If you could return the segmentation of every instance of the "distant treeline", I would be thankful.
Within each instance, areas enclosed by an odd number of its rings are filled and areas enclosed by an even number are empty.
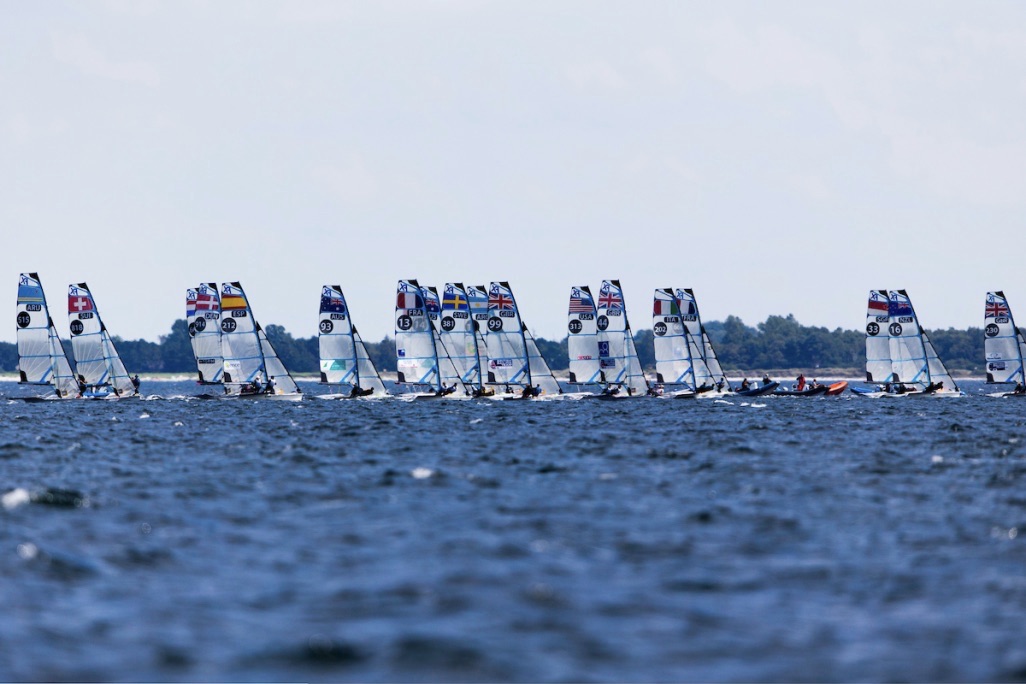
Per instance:
[[[706,327],[724,370],[793,368],[811,370],[818,368],[850,369],[856,376],[864,371],[865,357],[864,332],[802,325],[789,316],[772,316],[755,327],[746,326],[740,318],[731,315],[726,320],[707,323]],[[160,372],[193,373],[195,369],[186,320],[175,321],[169,334],[161,337],[159,342],[115,339],[115,344],[130,372]],[[982,328],[957,329],[928,331],[937,352],[950,370],[964,370],[982,375],[984,357]],[[318,337],[295,338],[281,326],[269,325],[264,330],[288,368],[297,373],[314,373],[319,371]],[[369,354],[380,371],[393,371],[397,368],[393,338],[386,337],[378,343],[365,341]],[[554,371],[568,368],[567,338],[557,342],[537,337],[538,347]],[[653,335],[652,330],[639,330],[634,335],[641,363],[646,368],[654,368]],[[17,349],[14,343],[0,343],[0,371],[15,371],[17,364]],[[70,342],[64,341],[71,359]]]

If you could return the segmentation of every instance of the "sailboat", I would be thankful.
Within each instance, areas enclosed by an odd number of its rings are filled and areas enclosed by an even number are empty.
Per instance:
[[[567,346],[569,361],[569,382],[574,385],[604,385],[604,377],[600,366],[597,321],[597,312],[593,296],[588,286],[571,286],[568,308],[568,333]]]
[[[55,391],[54,398],[77,398],[80,394],[79,386],[50,315],[38,273],[22,273],[19,277],[16,320],[17,332],[19,383],[52,386]]]
[[[465,289],[476,339],[478,365],[482,386],[486,381],[486,372],[488,361],[487,345],[484,337],[487,330],[487,323],[489,318],[488,309],[488,294],[486,288],[482,285],[475,286],[467,285]]]
[[[240,282],[221,283],[221,345],[223,361],[223,380],[226,396],[234,398],[262,398],[278,400],[298,401],[302,399],[301,391],[280,359],[255,317]]]
[[[197,289],[187,289],[186,310],[189,334],[198,372],[198,385],[221,385],[224,367],[221,346],[221,311],[217,283],[201,283]]]
[[[858,395],[869,397],[937,396],[942,397],[964,396],[938,356],[928,335],[919,323],[910,299],[905,290],[871,290],[867,310],[866,342],[867,364],[867,381],[886,384],[865,388],[850,388]],[[883,337],[883,330],[880,325],[887,323],[887,336]],[[882,300],[886,302],[887,314],[884,318]]]
[[[528,398],[543,394],[551,396],[561,394],[561,390],[530,332],[522,320],[512,290],[507,282],[491,282],[488,292],[487,319],[485,340],[488,353],[487,380],[489,384],[504,386],[509,393],[514,386],[521,388],[521,397]]]
[[[656,364],[656,379],[660,386],[670,391],[665,396],[696,397],[694,389],[696,384],[691,340],[682,320],[679,303],[672,289],[664,288],[654,290],[653,307],[653,341]],[[695,347],[696,355],[699,348]]]
[[[694,369],[694,379],[697,395],[701,398],[715,398],[735,393],[722,369],[710,338],[701,319],[696,297],[691,288],[676,288],[675,295],[688,343]],[[777,384],[771,382],[770,385],[762,385],[744,391],[745,396],[750,396],[768,393],[776,389]]]
[[[323,285],[320,298],[319,333],[320,378],[322,383],[333,385],[349,384],[352,390],[345,397],[349,398],[373,396],[380,397],[389,395],[358,331],[353,323],[343,294],[339,285]],[[336,395],[326,395],[333,398],[343,398]]]
[[[441,300],[441,315],[437,322],[436,330],[465,387],[469,387],[474,397],[485,397],[495,395],[494,389],[485,387],[481,361],[483,341],[477,323],[472,317],[470,298],[462,283],[445,283]]]
[[[131,397],[138,394],[136,382],[128,373],[102,320],[94,299],[85,282],[69,286],[68,306],[69,316],[69,326],[72,338],[72,345],[79,382],[86,386],[81,395],[86,398]]]
[[[437,334],[429,317],[429,307],[433,316],[437,317],[441,311],[436,292],[429,305],[427,299],[429,292],[413,279],[398,281],[395,314],[395,339],[397,362],[397,383],[408,386],[414,398],[451,396],[456,394],[456,381],[449,380],[452,384],[443,384],[443,378],[450,379],[458,376],[451,361],[445,364],[439,363],[443,359],[448,360]]]
[[[646,396],[649,391],[649,385],[640,363],[628,319],[622,291],[618,280],[603,280],[599,293],[596,318],[599,364],[607,386],[604,392],[605,396]],[[620,389],[626,389],[625,395],[620,394]]]
[[[993,291],[986,294],[984,325],[984,341],[987,379],[987,384],[1015,383],[1016,387],[1013,391],[997,393],[990,396],[1007,397],[1026,397],[1026,379],[1024,379],[1024,358],[1026,358],[1026,340],[1016,325],[1006,298],[1002,291]]]

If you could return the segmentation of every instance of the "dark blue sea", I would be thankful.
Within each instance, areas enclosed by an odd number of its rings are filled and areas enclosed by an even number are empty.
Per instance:
[[[744,400],[490,401],[207,401],[183,398],[202,391],[192,383],[148,382],[149,400],[24,403],[4,398],[24,393],[13,382],[0,384],[0,680],[7,681],[910,681],[1026,681],[1026,400],[984,398],[981,383],[966,382],[966,399],[762,398]]]

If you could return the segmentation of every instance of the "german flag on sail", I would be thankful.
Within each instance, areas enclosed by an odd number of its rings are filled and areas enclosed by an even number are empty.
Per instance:
[[[244,296],[232,294],[222,294],[221,305],[222,310],[232,310],[245,309],[247,306],[246,300]]]

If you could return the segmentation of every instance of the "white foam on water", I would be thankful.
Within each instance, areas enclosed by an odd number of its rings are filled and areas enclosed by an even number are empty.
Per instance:
[[[429,478],[434,475],[434,471],[428,468],[422,467],[418,467],[411,470],[411,475],[416,479],[424,479]]]
[[[0,496],[0,504],[7,510],[11,510],[19,506],[30,502],[31,498],[29,492],[25,489],[21,488],[17,488]]]

